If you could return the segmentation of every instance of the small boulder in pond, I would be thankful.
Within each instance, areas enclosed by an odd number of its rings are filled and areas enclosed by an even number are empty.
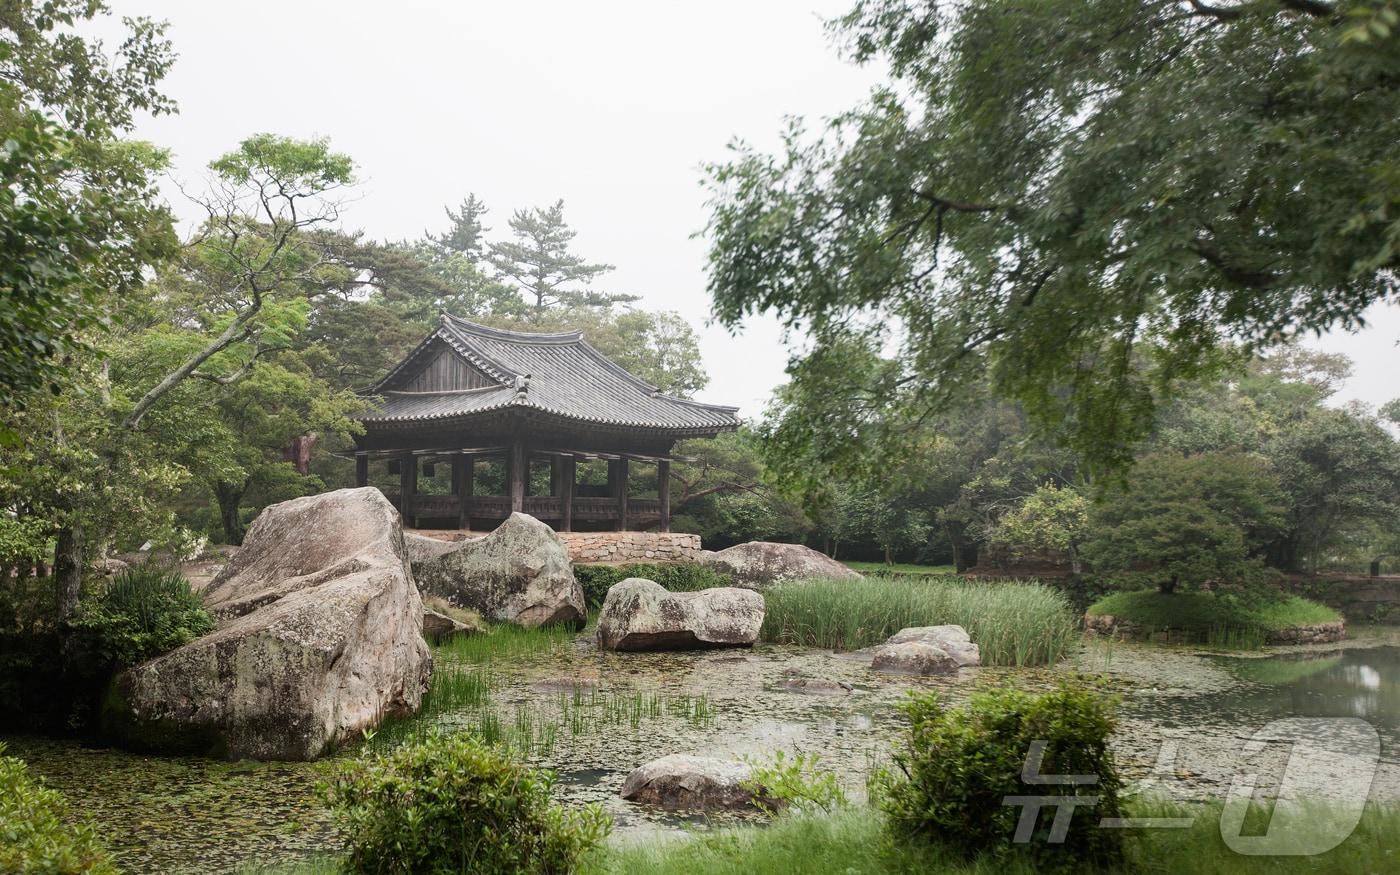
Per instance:
[[[755,791],[743,785],[753,777],[751,768],[739,762],[715,758],[676,754],[659,758],[637,768],[628,775],[620,792],[623,799],[668,810],[693,810],[738,809],[755,807]],[[760,799],[770,809],[777,806],[761,794]]]
[[[872,669],[886,672],[919,675],[954,674],[959,668],[980,665],[980,650],[960,625],[934,626],[905,628],[872,650]]]
[[[219,621],[213,633],[120,674],[104,704],[103,726],[117,741],[136,748],[256,759],[306,760],[374,725],[386,714],[416,711],[431,668],[431,657],[422,635],[423,606],[409,570],[398,513],[377,489],[360,487],[296,499],[267,507],[250,526],[242,549],[204,590],[206,604]]]
[[[770,585],[787,581],[826,578],[858,579],[863,575],[817,551],[802,545],[770,542],[748,542],[718,552],[702,551],[698,559],[701,564],[732,577],[737,585],[760,590]]]
[[[455,606],[474,610],[485,618],[530,627],[564,623],[581,630],[586,620],[585,596],[573,573],[566,546],[550,527],[530,515],[515,512],[493,532],[479,539],[445,544],[447,549],[415,541],[414,554],[424,557],[412,559],[413,574],[424,594],[442,597]]]
[[[756,640],[764,617],[764,601],[761,595],[750,590],[733,587],[714,588],[693,592],[669,592],[654,581],[641,578],[628,578],[612,586],[607,594],[598,619],[598,644],[601,649],[626,651],[695,649],[731,646],[751,646]]]

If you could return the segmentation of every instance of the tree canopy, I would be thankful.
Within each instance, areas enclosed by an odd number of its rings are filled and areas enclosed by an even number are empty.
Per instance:
[[[1254,351],[1299,333],[1359,325],[1367,305],[1396,297],[1400,281],[1400,32],[1390,0],[1248,0],[1238,3],[1171,0],[864,0],[830,27],[841,48],[857,62],[887,64],[892,81],[815,135],[795,121],[776,156],[740,144],[732,161],[709,168],[712,196],[710,286],[718,319],[734,326],[748,313],[771,311],[813,335],[811,353],[793,362],[793,384],[816,380],[832,407],[830,435],[855,429],[865,398],[915,419],[942,407],[988,371],[995,392],[1022,403],[1037,422],[1070,438],[1091,470],[1124,465],[1174,387],[1227,366],[1222,347]],[[897,348],[894,368],[863,380],[849,350]],[[834,367],[856,372],[840,380],[828,379]]]

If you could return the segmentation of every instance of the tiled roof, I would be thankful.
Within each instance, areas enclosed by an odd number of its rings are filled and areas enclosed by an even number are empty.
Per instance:
[[[667,395],[625,371],[586,342],[580,332],[544,334],[495,329],[444,315],[437,329],[387,377],[366,393],[384,397],[382,409],[357,417],[366,422],[403,422],[435,420],[518,407],[589,423],[651,429],[714,433],[737,427],[736,408],[705,404]],[[476,389],[434,392],[403,392],[390,389],[413,371],[412,363],[437,342],[442,342],[498,384]]]

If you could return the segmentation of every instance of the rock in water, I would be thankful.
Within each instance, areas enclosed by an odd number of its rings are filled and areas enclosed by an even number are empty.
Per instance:
[[[598,644],[601,649],[627,651],[692,649],[727,646],[751,646],[756,639],[764,617],[764,600],[758,593],[745,589],[729,587],[690,592],[671,593],[653,581],[642,578],[628,578],[612,586],[607,594],[598,619]]]
[[[529,627],[553,624],[569,624],[580,630],[586,622],[585,594],[574,577],[566,546],[548,526],[526,513],[514,513],[496,530],[483,538],[446,545],[448,549],[412,562],[414,576],[423,592],[445,598],[455,606],[472,609],[489,619],[511,622]]]
[[[755,792],[743,785],[751,779],[752,770],[742,763],[713,758],[676,754],[651,761],[633,770],[626,779],[620,794],[624,799],[669,810],[736,809],[754,807]],[[770,809],[778,806],[759,789],[761,799]]]
[[[961,667],[981,665],[979,646],[972,642],[963,627],[954,625],[913,627],[902,630],[874,649],[871,668],[878,671],[920,675],[946,674],[955,672]]]
[[[423,604],[409,571],[398,513],[377,489],[361,487],[301,498],[268,507],[254,521],[239,552],[205,590],[206,603],[220,621],[213,633],[119,675],[104,706],[104,725],[115,738],[133,747],[212,754],[232,758],[303,760],[315,758],[330,746],[376,724],[386,714],[416,711],[431,669],[431,656],[422,636]]]
[[[804,580],[820,578],[861,578],[859,573],[817,551],[802,545],[767,542],[748,542],[718,552],[702,551],[699,558],[701,564],[732,576],[738,585],[753,589],[761,589],[768,585],[793,580]]]
[[[913,642],[920,642],[940,648],[956,661],[958,667],[976,666],[980,665],[980,647],[971,641],[969,635],[963,627],[956,625],[939,625],[933,626],[905,628],[888,639],[884,644],[895,645]]]

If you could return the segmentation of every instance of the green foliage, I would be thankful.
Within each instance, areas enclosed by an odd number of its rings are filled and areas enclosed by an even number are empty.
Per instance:
[[[1261,583],[1266,577],[1257,553],[1280,528],[1282,505],[1277,479],[1262,458],[1240,454],[1208,453],[1190,457],[1158,452],[1143,458],[1135,466],[1125,487],[1111,490],[1095,508],[1083,553],[1094,572],[1161,588],[1164,593],[1180,588],[1196,588],[1214,579],[1244,585]]]
[[[67,803],[62,795],[30,777],[23,761],[4,755],[6,745],[0,741],[0,872],[40,875],[114,875],[118,872],[108,852],[103,848],[93,825],[84,818],[76,821],[69,816]]]
[[[468,734],[446,735],[434,730],[421,741],[403,745],[388,754],[365,754],[349,762],[322,787],[324,797],[336,812],[350,848],[349,869],[367,873],[451,873],[469,871],[512,873],[566,873],[574,871],[582,854],[598,846],[608,834],[612,823],[597,805],[569,811],[551,802],[554,775],[517,764],[504,749],[493,747]]]
[[[771,815],[787,809],[805,813],[823,812],[828,814],[849,805],[849,800],[833,772],[821,768],[819,754],[798,752],[790,760],[785,751],[779,750],[766,760],[744,758],[752,773],[742,784],[743,788],[754,794],[754,804]]]
[[[961,625],[979,647],[984,665],[1018,665],[1053,664],[1072,649],[1079,636],[1078,623],[1063,595],[1041,584],[1008,582],[984,583],[952,579],[874,578],[797,581],[780,584],[765,591],[765,616],[760,632],[761,640],[851,651],[880,643],[903,628],[947,624]]]
[[[144,18],[123,19],[121,52],[109,58],[98,40],[81,36],[95,25],[112,25],[104,5],[86,0],[19,1],[0,10],[0,195],[0,408],[24,405],[26,394],[41,387],[56,388],[67,370],[63,358],[87,347],[86,333],[104,330],[104,305],[139,284],[144,270],[170,242],[169,215],[158,203],[154,178],[165,165],[165,156],[153,148],[116,139],[131,130],[134,112],[144,110],[157,115],[173,111],[173,104],[156,89],[175,58],[161,25]],[[0,422],[0,437],[14,439],[19,433]]]
[[[951,849],[969,859],[982,855],[1008,857],[1022,853],[1035,857],[1039,868],[1071,870],[1120,862],[1123,852],[1123,831],[1097,828],[1100,817],[1121,817],[1120,780],[1108,740],[1114,729],[1116,701],[1095,690],[1063,681],[1057,689],[1039,696],[1005,688],[974,693],[965,707],[949,708],[937,693],[913,694],[903,708],[910,721],[904,747],[894,755],[903,779],[888,778],[882,790],[882,805],[894,835]],[[1005,797],[1047,795],[1098,796],[1098,802],[1078,807],[1062,844],[1048,844],[1049,819],[1042,814],[1029,844],[1012,843],[1021,809],[1004,803]],[[1037,773],[1044,775],[1093,775],[1093,784],[1043,786],[1022,780],[1033,742],[1045,744]]]
[[[74,624],[89,637],[89,646],[102,663],[118,669],[138,664],[196,639],[212,631],[215,625],[200,596],[178,572],[153,566],[131,568],[116,576],[99,598],[86,600]]]
[[[1279,596],[1267,599],[1243,599],[1231,593],[1204,592],[1163,594],[1156,591],[1141,590],[1113,593],[1093,603],[1086,613],[1097,615],[1110,615],[1139,624],[1147,631],[1173,629],[1196,634],[1202,640],[1255,633],[1254,638],[1262,640],[1264,633],[1293,627],[1333,622],[1342,618],[1335,610],[1297,596]]]
[[[1028,496],[999,520],[990,540],[994,546],[1001,546],[1013,558],[1020,558],[1029,553],[1049,551],[1069,556],[1074,571],[1079,572],[1079,550],[1088,532],[1090,502],[1076,490],[1047,484]]]
[[[672,564],[631,563],[620,565],[603,565],[575,564],[574,574],[584,591],[586,601],[590,608],[600,607],[610,587],[624,579],[638,577],[653,580],[669,591],[686,592],[734,585],[732,577],[703,566],[688,563]]]
[[[804,369],[851,341],[899,345],[894,373],[850,370],[846,388],[831,380],[829,436],[860,430],[871,408],[897,411],[907,421],[954,402],[958,390],[990,369],[997,390],[1023,402],[1038,422],[1064,430],[1092,469],[1125,464],[1176,382],[1213,372],[1229,362],[1220,345],[1230,338],[1258,348],[1297,333],[1358,324],[1367,305],[1394,297],[1400,253],[1400,168],[1393,145],[1400,137],[1400,36],[1361,39],[1351,11],[1379,10],[1383,2],[1192,4],[1135,0],[977,0],[863,0],[830,28],[851,58],[889,70],[890,80],[815,137],[794,121],[777,156],[740,144],[732,161],[711,168],[710,288],[719,320],[735,326],[749,313],[771,311],[813,335],[811,353],[794,361],[794,384],[809,382]]]

